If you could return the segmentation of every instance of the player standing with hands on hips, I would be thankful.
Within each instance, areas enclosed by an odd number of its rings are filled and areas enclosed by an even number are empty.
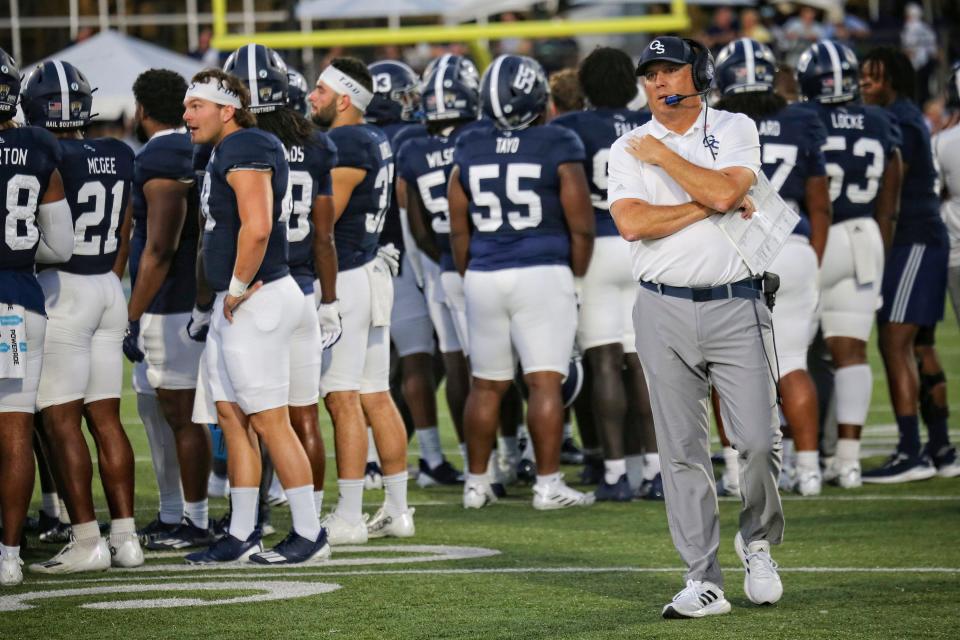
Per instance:
[[[707,403],[711,385],[716,386],[729,421],[728,435],[740,455],[743,506],[734,546],[746,569],[744,588],[749,599],[758,604],[778,601],[783,587],[768,549],[781,541],[784,520],[777,488],[781,451],[772,364],[771,312],[762,304],[762,279],[751,276],[748,267],[718,225],[717,214],[737,209],[750,216],[754,207],[746,195],[760,168],[760,146],[756,125],[744,115],[708,109],[701,97],[711,88],[714,72],[712,56],[699,42],[673,37],[658,37],[644,51],[638,65],[653,117],[651,121],[617,140],[611,150],[608,180],[610,210],[622,236],[632,242],[633,276],[642,283],[634,311],[637,349],[647,380],[659,448],[668,520],[674,543],[688,567],[686,585],[663,610],[664,618],[693,618],[730,612],[717,555],[719,544],[718,509],[710,457]]]

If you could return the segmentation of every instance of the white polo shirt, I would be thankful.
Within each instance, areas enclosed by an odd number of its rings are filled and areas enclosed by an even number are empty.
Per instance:
[[[947,227],[950,239],[950,250],[949,267],[960,267],[960,124],[935,135],[932,142],[934,159],[937,164],[941,183],[945,187],[949,197],[942,202],[941,212]]]
[[[660,167],[639,161],[627,152],[627,140],[649,134],[664,142],[668,147],[693,164],[716,170],[735,166],[748,168],[757,174],[761,165],[759,137],[755,124],[748,116],[710,108],[707,115],[706,136],[713,144],[716,155],[714,159],[704,141],[704,119],[702,113],[683,135],[668,130],[655,119],[620,137],[611,148],[608,169],[608,201],[611,205],[620,199],[640,199],[655,205],[674,205],[688,203],[693,199]],[[735,282],[749,277],[749,270],[728,238],[717,225],[721,217],[715,214],[664,238],[631,242],[634,279],[674,286],[708,287]]]

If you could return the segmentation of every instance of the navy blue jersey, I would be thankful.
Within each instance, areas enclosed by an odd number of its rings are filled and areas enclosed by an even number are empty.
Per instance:
[[[335,239],[339,270],[343,271],[364,265],[375,257],[378,247],[378,241],[392,197],[394,170],[393,152],[388,139],[380,128],[368,124],[335,127],[327,133],[337,148],[337,167],[351,167],[367,171],[364,179],[354,188],[347,205],[335,226]]]
[[[44,294],[34,274],[34,265],[40,234],[36,221],[39,204],[43,199],[51,175],[61,162],[61,150],[56,138],[45,130],[33,126],[0,130],[0,193],[5,198],[0,209],[0,229],[3,233],[3,239],[0,243],[0,302],[19,305],[40,314],[44,313]]]
[[[813,102],[801,103],[802,108],[814,110],[827,129],[827,138],[823,147],[833,210],[833,223],[860,217],[874,217],[876,199],[885,167],[893,151],[900,143],[900,130],[884,110],[876,107],[851,103],[833,106]]]
[[[455,269],[449,237],[450,233],[449,204],[447,198],[447,185],[453,165],[453,158],[456,141],[462,136],[479,129],[486,130],[488,136],[492,135],[494,127],[490,121],[475,121],[458,128],[448,137],[440,135],[409,139],[397,152],[398,175],[408,183],[408,189],[418,191],[429,218],[441,256],[440,265],[444,271],[451,271]]]
[[[294,146],[286,150],[290,171],[289,186],[293,203],[288,225],[287,237],[289,245],[288,260],[291,274],[305,294],[313,293],[316,275],[313,258],[314,225],[311,214],[315,198],[321,195],[332,196],[332,181],[330,171],[337,163],[337,148],[326,134],[318,130],[313,135],[312,141],[306,146]]]
[[[62,157],[60,169],[67,201],[70,207],[75,229],[75,244],[72,257],[65,263],[57,266],[62,271],[87,275],[107,273],[113,269],[120,243],[120,228],[130,198],[133,176],[134,152],[127,144],[112,138],[89,139],[60,139]]]
[[[227,290],[233,275],[237,249],[237,240],[240,224],[236,195],[227,181],[228,173],[237,170],[270,171],[273,195],[272,228],[263,260],[253,280],[268,283],[289,274],[287,262],[287,221],[289,203],[286,198],[289,169],[282,144],[274,135],[255,128],[241,130],[227,136],[213,150],[208,163],[201,196],[201,207],[205,220],[202,250],[205,276],[212,290],[217,292]]]
[[[940,213],[940,198],[937,189],[937,173],[933,160],[930,134],[921,111],[909,100],[900,98],[888,107],[900,127],[902,142],[900,147],[905,170],[903,178],[899,217],[896,226],[893,244],[912,244],[916,243],[946,246],[948,242],[947,230]]]
[[[826,175],[825,158],[821,147],[826,144],[827,130],[816,114],[807,109],[790,105],[774,114],[756,122],[761,144],[762,170],[773,186],[784,200],[802,215],[793,232],[810,238],[811,232],[808,214],[805,208],[807,178]]]
[[[379,241],[380,246],[391,242],[399,249],[404,250],[404,240],[399,212],[400,204],[396,197],[395,184],[391,197],[390,207],[386,215]],[[408,140],[427,137],[428,133],[425,125],[399,122],[382,126],[381,128],[389,140],[395,155]]]
[[[139,264],[147,239],[147,220],[148,212],[144,195],[144,186],[152,179],[166,179],[191,184],[187,199],[187,210],[178,245],[165,280],[147,309],[148,313],[159,314],[185,313],[191,311],[196,295],[196,260],[199,233],[198,222],[199,196],[193,164],[194,148],[187,133],[172,132],[152,137],[135,157],[132,192],[133,226],[129,258],[131,285],[135,284]]]
[[[483,271],[551,264],[569,264],[570,256],[569,234],[559,196],[560,186],[558,168],[561,164],[584,161],[586,156],[583,144],[573,132],[563,127],[544,125],[512,132],[476,130],[459,137],[454,151],[454,163],[459,169],[459,179],[468,197],[472,231],[470,245],[470,269]]]
[[[610,148],[619,137],[644,124],[651,119],[650,113],[624,109],[603,109],[566,113],[550,122],[570,129],[576,133],[585,147],[586,157],[583,163],[591,195],[595,215],[597,236],[618,236],[619,232],[610,214],[607,199],[607,170]]]

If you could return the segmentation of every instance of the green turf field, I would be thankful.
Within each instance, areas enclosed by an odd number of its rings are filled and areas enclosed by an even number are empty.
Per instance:
[[[933,480],[909,485],[844,491],[830,487],[817,499],[784,498],[787,526],[785,545],[774,550],[786,588],[783,600],[774,607],[758,608],[747,601],[742,590],[743,574],[733,550],[738,503],[721,499],[722,557],[733,614],[701,621],[663,621],[659,610],[682,585],[682,566],[669,538],[663,504],[642,502],[549,513],[532,511],[528,487],[513,488],[510,498],[479,512],[466,512],[460,507],[461,491],[451,488],[423,490],[410,483],[410,501],[416,508],[417,537],[407,542],[380,541],[358,548],[336,548],[330,562],[304,569],[188,570],[176,556],[151,557],[145,570],[45,579],[28,574],[22,587],[0,591],[0,639],[29,638],[408,638],[803,638],[958,638],[960,628],[960,480]],[[128,390],[122,407],[137,457],[138,522],[145,525],[156,511],[156,491],[146,440],[136,415],[133,393]],[[876,455],[890,450],[895,439],[882,369],[873,353],[876,386],[865,448]],[[960,415],[960,335],[951,314],[938,336],[955,415]],[[58,548],[33,541],[24,558],[28,563],[50,557]],[[275,509],[273,519],[280,533],[266,542],[277,543],[290,522],[286,509]],[[444,432],[450,457],[460,464],[447,418]],[[380,491],[365,496],[371,514],[383,499]],[[327,493],[335,494],[333,460],[329,460]],[[225,509],[225,500],[214,500],[211,510],[216,517]],[[330,425],[324,421],[324,437],[330,447]]]

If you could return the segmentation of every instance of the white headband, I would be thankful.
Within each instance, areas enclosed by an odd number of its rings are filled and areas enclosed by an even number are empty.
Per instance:
[[[332,65],[330,65],[321,73],[319,80],[330,87],[336,93],[349,96],[354,104],[361,112],[365,111],[373,97],[373,94],[358,82]]]
[[[209,78],[206,82],[202,83],[195,82],[191,83],[184,97],[184,103],[193,98],[197,98],[209,101],[224,106],[231,106],[237,109],[241,109],[242,105],[239,96],[235,93],[225,88],[217,78]]]

